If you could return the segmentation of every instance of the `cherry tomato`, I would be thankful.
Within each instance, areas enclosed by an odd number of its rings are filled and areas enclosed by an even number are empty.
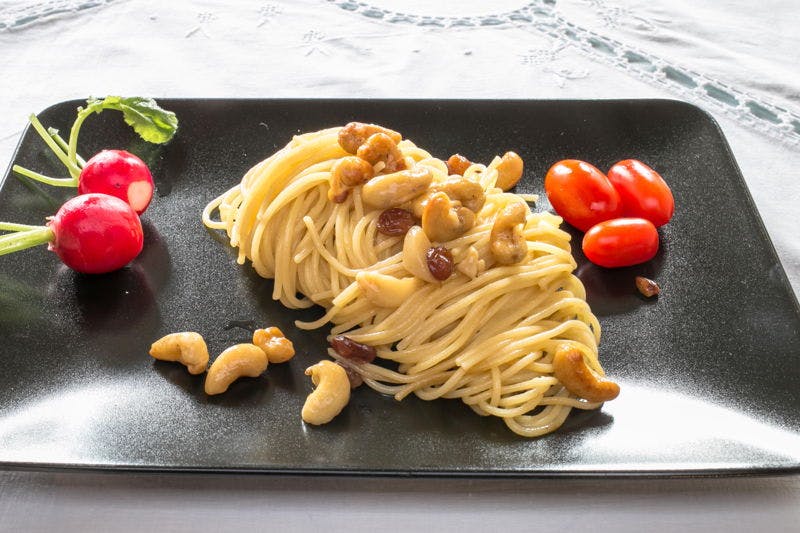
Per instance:
[[[629,266],[645,262],[653,258],[659,249],[659,237],[655,226],[648,220],[640,218],[618,218],[602,222],[594,226],[585,233],[582,244],[583,252],[590,261],[600,266],[611,268]]]
[[[650,221],[657,227],[664,225],[671,219],[674,211],[674,199],[670,188],[659,174],[649,166],[637,160],[629,159],[617,163],[610,169],[607,176],[620,196],[623,208],[623,216],[644,218]]]
[[[606,176],[591,164],[577,160],[563,160],[552,166],[547,173],[544,182],[546,194],[555,211],[571,225],[583,231],[587,230],[599,222],[622,216],[622,205],[620,196]]]

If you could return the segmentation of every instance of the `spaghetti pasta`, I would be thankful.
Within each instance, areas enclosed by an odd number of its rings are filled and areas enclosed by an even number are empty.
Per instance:
[[[385,161],[370,162],[377,177],[352,185],[337,174],[336,163],[353,156],[339,143],[344,130],[337,127],[296,136],[287,146],[249,170],[240,183],[209,203],[202,214],[205,226],[226,231],[241,263],[248,259],[261,277],[274,279],[273,298],[292,309],[320,305],[327,311],[318,320],[297,325],[312,330],[333,322],[332,335],[346,334],[353,341],[375,347],[379,358],[396,363],[396,368],[348,360],[330,348],[329,355],[359,375],[368,386],[400,400],[412,393],[422,399],[458,398],[479,414],[500,417],[513,432],[530,438],[558,429],[572,408],[595,409],[602,404],[571,394],[553,370],[553,357],[560,348],[578,351],[593,376],[604,375],[597,356],[601,327],[587,304],[583,285],[572,273],[577,266],[570,252],[569,235],[559,228],[561,218],[546,212],[532,212],[527,203],[536,198],[509,193],[497,187],[499,156],[488,165],[470,164],[461,176],[449,176],[447,164],[405,139],[395,143],[402,159],[393,173],[385,173]],[[383,180],[403,189],[402,172],[429,175],[431,183],[410,200],[398,201],[398,205],[440,229],[452,223],[457,235],[444,242],[432,242],[419,226],[400,236],[380,233],[378,220],[384,208],[376,208],[373,199]],[[424,271],[424,254],[435,243],[448,249],[455,270],[442,282]],[[494,250],[504,246],[522,246],[521,253],[504,261]],[[463,190],[479,191],[480,202],[459,197],[458,180],[466,180]],[[440,219],[432,210],[435,195],[444,203]],[[332,201],[329,192],[334,182],[346,191]],[[503,226],[502,218],[516,211],[518,218]],[[399,191],[387,186],[381,199]]]

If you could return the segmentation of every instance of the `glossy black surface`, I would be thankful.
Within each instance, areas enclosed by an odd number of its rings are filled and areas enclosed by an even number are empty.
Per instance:
[[[43,247],[0,258],[0,461],[5,465],[196,470],[405,474],[540,475],[711,474],[800,471],[800,342],[798,306],[722,134],[712,119],[697,108],[674,101],[476,101],[163,100],[159,103],[177,113],[182,123],[177,137],[165,148],[137,141],[118,115],[108,111],[85,122],[80,151],[87,156],[102,148],[123,148],[137,153],[152,166],[158,194],[144,216],[146,243],[143,253],[128,269],[93,278],[72,273]],[[346,411],[326,427],[304,427],[298,413],[311,386],[302,369],[324,356],[326,328],[312,333],[295,329],[293,320],[317,317],[321,310],[289,311],[270,299],[272,284],[235,262],[234,251],[201,224],[200,213],[207,202],[239,181],[246,169],[287,143],[293,134],[357,120],[378,122],[398,130],[440,158],[459,152],[484,163],[511,148],[521,154],[527,165],[520,191],[541,193],[545,170],[558,159],[581,158],[605,169],[620,159],[635,157],[658,169],[673,188],[677,209],[673,221],[661,230],[662,250],[645,266],[609,271],[587,264],[576,245],[579,272],[604,329],[600,355],[608,374],[621,382],[622,394],[597,412],[575,412],[558,432],[532,441],[515,436],[498,420],[479,417],[457,401],[424,402],[412,397],[399,403],[363,387],[356,391]],[[191,377],[181,365],[153,361],[146,353],[151,342],[169,331],[196,330],[204,335],[213,354],[248,337],[248,323],[278,325],[294,341],[299,354],[287,365],[272,365],[264,377],[237,382],[222,397],[205,397],[202,377]],[[28,184],[8,174],[0,192],[0,220],[35,224],[54,213],[69,191]],[[47,174],[62,170],[32,130],[26,132],[14,161]],[[77,102],[57,104],[41,114],[42,122],[68,132]],[[633,277],[639,273],[657,279],[663,291],[658,300],[645,300],[634,289]]]

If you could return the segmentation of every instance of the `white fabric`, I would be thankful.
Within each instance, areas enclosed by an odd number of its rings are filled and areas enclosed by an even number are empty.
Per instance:
[[[36,1],[0,0],[0,170],[6,169],[28,115],[61,100],[108,94],[196,97],[634,98],[655,97],[689,100],[714,114],[728,139],[796,293],[800,292],[800,239],[796,238],[800,197],[800,30],[800,1],[772,0],[756,3],[746,0],[498,0],[494,1],[290,0],[249,1],[63,0]],[[685,481],[671,485],[691,492],[679,505],[679,492],[666,499],[677,509],[693,509],[698,524],[714,525],[714,513],[728,529],[771,519],[768,529],[787,530],[799,520],[800,482],[796,476],[771,485],[784,499],[741,490],[741,484],[721,482],[710,490],[730,495],[730,505],[711,507],[705,516],[690,496],[700,486]],[[0,495],[11,495],[29,506],[0,508],[20,529],[31,529],[36,522],[27,509],[48,500],[47,483],[95,482],[98,476],[73,474],[64,478],[2,473]],[[453,502],[452,482],[443,495],[429,492],[402,498],[405,506],[439,520],[447,510],[427,501]],[[639,530],[644,518],[620,502],[605,499],[595,516],[614,512],[616,528]],[[513,509],[502,524],[524,526],[536,512],[519,510],[531,504],[521,484],[508,484]],[[393,482],[385,494],[353,491],[334,501],[353,507],[359,499],[381,506],[409,488]],[[324,504],[325,493],[297,489],[297,502],[320,506],[320,513],[342,517],[363,515]],[[232,518],[237,506],[220,490],[205,499],[193,498],[193,509],[222,502],[219,512]],[[78,508],[92,510],[87,500],[106,496],[86,485],[78,488]],[[579,487],[576,507],[587,502],[604,484],[587,482]],[[641,484],[635,490],[650,491],[650,505],[658,511],[656,484]],[[51,526],[68,509],[50,501]],[[768,516],[757,514],[763,499],[778,507]],[[135,502],[135,496],[118,486],[113,497]],[[631,494],[631,483],[619,482],[615,489],[623,498]],[[191,484],[174,481],[177,502]],[[127,528],[138,529],[135,514],[129,504]],[[551,514],[547,525],[559,524],[558,514]],[[467,530],[469,525],[459,520],[450,524]],[[167,505],[159,511],[173,521]],[[472,485],[478,493],[490,485]]]

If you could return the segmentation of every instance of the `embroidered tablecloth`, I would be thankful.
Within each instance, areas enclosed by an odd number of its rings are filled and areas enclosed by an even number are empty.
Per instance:
[[[6,169],[28,115],[61,100],[109,94],[181,97],[409,97],[438,98],[675,98],[697,104],[715,117],[727,137],[795,292],[800,292],[800,240],[797,236],[800,170],[800,4],[795,0],[770,0],[756,4],[748,0],[533,0],[456,1],[255,0],[249,1],[62,0],[32,1],[4,0],[0,4],[0,165]],[[648,484],[624,484],[610,489],[612,493],[643,503],[664,516],[674,507],[673,524],[686,530],[694,525],[740,527],[766,520],[778,530],[797,523],[800,486],[795,476],[769,488],[769,482],[680,482],[688,497]],[[92,509],[91,497],[137,501],[120,480],[94,476],[6,473],[0,479],[5,495],[2,516],[11,516],[12,524],[28,524],[29,512],[11,514],[16,497],[29,507],[47,500],[50,489],[82,510]],[[477,504],[493,485],[471,482],[463,491],[456,482],[441,482],[441,493],[395,482],[348,492],[335,501],[347,506],[360,497],[374,503],[378,493],[405,503],[413,511],[441,518],[443,510],[425,501],[449,502],[469,517],[469,508],[454,502],[472,499]],[[641,514],[607,498],[589,516],[612,516],[623,529],[642,527]],[[507,483],[497,489],[519,505],[534,505],[520,491],[531,491],[544,501],[558,501],[541,487]],[[318,495],[333,492],[344,482],[327,482],[322,493],[293,480],[294,502],[313,502]],[[214,504],[214,478],[201,478],[196,482],[210,492],[192,492],[192,509]],[[563,498],[570,498],[566,486],[582,494],[574,506],[587,505],[600,484],[560,484]],[[530,525],[520,507],[496,502],[505,524]],[[149,503],[163,510],[151,495],[161,482],[130,478],[131,487],[147,488]],[[690,494],[708,490],[715,495],[705,514],[696,507]],[[245,481],[235,485],[279,493],[280,481]],[[170,477],[167,486],[186,495],[186,483]],[[576,523],[568,516],[547,513],[551,523]],[[338,510],[340,516],[365,517],[363,509]],[[475,527],[479,524],[455,520],[448,529]],[[694,521],[679,519],[685,510],[694,511]],[[70,483],[82,483],[71,501]],[[192,522],[165,524],[179,530]],[[128,515],[127,528],[135,529],[137,522]],[[762,505],[771,510],[767,518],[757,508]],[[302,524],[287,518],[286,526]],[[96,487],[111,486],[109,494]]]

